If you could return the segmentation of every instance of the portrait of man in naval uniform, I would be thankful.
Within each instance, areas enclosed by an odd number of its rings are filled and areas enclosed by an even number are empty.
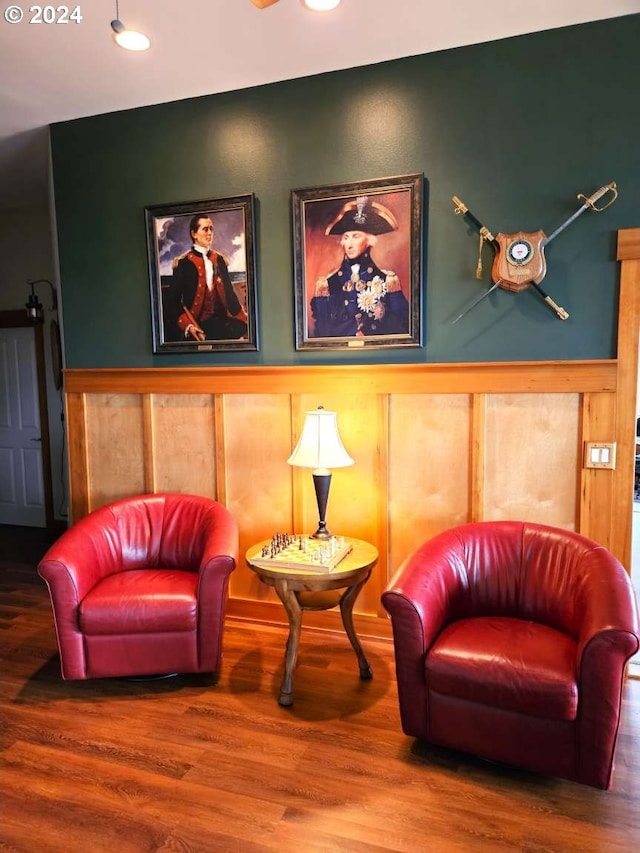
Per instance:
[[[298,218],[301,252],[297,260],[298,294],[305,303],[297,306],[297,348],[344,346],[350,347],[414,345],[419,324],[420,287],[419,264],[419,217],[415,217],[415,185],[406,188],[381,192],[367,186],[357,193],[301,201],[302,211]]]

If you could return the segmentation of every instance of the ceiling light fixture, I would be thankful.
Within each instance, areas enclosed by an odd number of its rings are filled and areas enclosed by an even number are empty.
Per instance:
[[[302,0],[303,5],[309,10],[322,12],[326,11],[330,11],[336,8],[342,0]]]
[[[113,31],[115,42],[122,48],[133,51],[142,51],[147,50],[150,46],[150,39],[143,33],[136,31],[127,29],[119,18],[119,13],[118,0],[116,0],[116,18],[111,21],[111,27]]]
[[[342,0],[301,0],[301,4],[308,10],[321,12],[330,11],[336,8]],[[260,9],[265,9],[280,1],[278,0],[252,0],[254,6]]]

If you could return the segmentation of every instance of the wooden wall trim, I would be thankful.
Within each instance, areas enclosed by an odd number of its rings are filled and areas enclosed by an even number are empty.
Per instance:
[[[616,398],[615,405],[615,439],[617,443],[617,462],[612,485],[612,519],[610,548],[626,567],[631,567],[633,496],[635,468],[635,430],[637,407],[636,399],[639,356],[638,352],[640,335],[640,228],[619,230],[617,257],[621,262],[618,322]]]
[[[223,399],[220,395],[216,395],[214,403],[214,422],[215,426],[214,439],[215,469],[215,475],[216,493],[219,501],[226,505],[227,501],[227,492],[226,459],[224,427],[224,406]]]
[[[376,540],[378,549],[381,554],[388,555],[390,548],[390,515],[388,510],[391,500],[389,485],[390,464],[389,431],[389,396],[380,394],[377,400],[378,420],[377,431],[379,443],[378,452],[378,463],[376,467],[376,478],[374,486],[377,497],[376,512]],[[390,577],[384,575],[380,572],[373,572],[369,583],[376,583],[376,593],[378,604],[377,615],[384,618],[387,614],[381,603],[381,596]]]
[[[0,310],[0,328],[15,328],[34,327],[33,321],[29,318],[28,318],[24,309],[9,309],[7,310]]]
[[[472,398],[472,426],[470,434],[471,445],[469,455],[470,475],[469,479],[470,485],[470,498],[469,502],[471,513],[471,521],[483,521],[484,491],[485,464],[486,428],[486,394],[474,394]]]
[[[87,439],[86,402],[85,396],[81,393],[67,393],[65,395],[66,419],[68,439],[68,455],[70,498],[69,511],[71,524],[92,510],[90,488]]]
[[[156,491],[155,455],[154,450],[155,443],[154,436],[153,411],[153,395],[149,394],[145,394],[142,401],[143,407],[143,427],[144,439],[143,446],[145,481],[145,491],[151,493]]]
[[[628,229],[623,229],[618,232],[617,257],[617,261],[640,260],[640,228],[630,228]]]
[[[274,393],[295,394],[335,391],[338,386],[342,393],[372,394],[505,393],[599,392],[616,390],[617,366],[615,360],[572,361],[382,365],[209,367],[123,369],[68,369],[64,371],[65,391],[69,393],[201,394],[205,393],[228,394]]]

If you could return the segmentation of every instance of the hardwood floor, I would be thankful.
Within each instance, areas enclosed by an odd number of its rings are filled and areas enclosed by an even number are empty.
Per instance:
[[[60,677],[48,595],[34,568],[47,543],[41,532],[23,529],[18,539],[0,530],[0,622],[2,743],[0,851],[83,853],[139,853],[143,851],[271,851],[305,853],[400,851],[439,853],[526,853],[627,853],[640,848],[640,681],[627,682],[613,788],[610,793],[493,765],[463,755],[420,745],[403,735],[399,724],[391,642],[382,640],[362,640],[375,675],[372,681],[359,680],[357,662],[345,636],[303,630],[294,686],[296,704],[286,709],[277,705],[286,635],[284,629],[231,620],[227,622],[223,668],[217,685],[209,679],[185,676],[151,683],[119,681],[63,682]]]

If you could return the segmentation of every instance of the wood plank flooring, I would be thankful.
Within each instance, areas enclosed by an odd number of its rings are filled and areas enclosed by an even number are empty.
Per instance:
[[[37,532],[22,532],[17,541],[0,530],[0,642],[2,737],[0,784],[0,850],[50,853],[136,853],[151,851],[319,853],[401,851],[437,853],[630,853],[640,848],[640,681],[627,682],[613,789],[610,793],[485,763],[474,758],[418,744],[401,732],[396,698],[392,645],[388,640],[362,640],[375,674],[371,682],[360,681],[355,657],[345,636],[303,629],[299,662],[294,681],[295,705],[284,710],[277,703],[286,635],[282,628],[228,620],[223,668],[218,682],[196,676],[151,682],[101,681],[64,683],[60,678],[48,595],[34,568],[47,543]]]

